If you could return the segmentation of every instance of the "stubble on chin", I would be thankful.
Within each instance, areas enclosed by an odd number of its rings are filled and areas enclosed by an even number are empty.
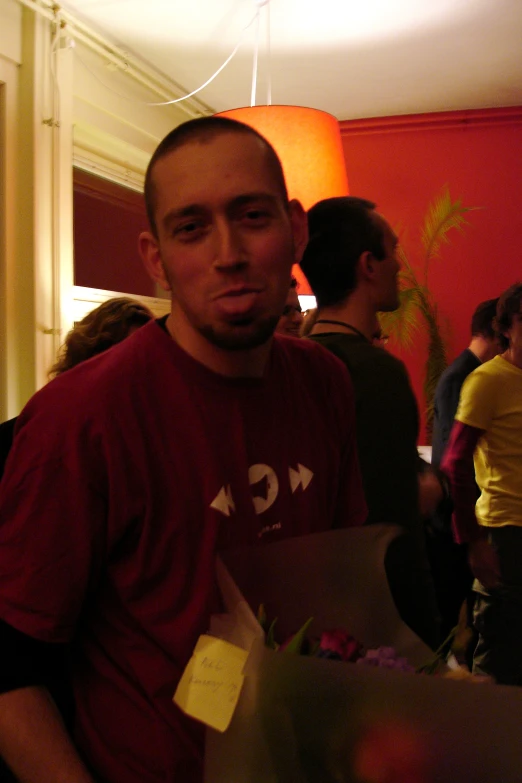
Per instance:
[[[232,351],[240,351],[258,348],[272,338],[279,319],[277,315],[255,323],[247,320],[221,326],[217,328],[210,324],[200,326],[198,330],[203,337],[211,344],[223,350]]]

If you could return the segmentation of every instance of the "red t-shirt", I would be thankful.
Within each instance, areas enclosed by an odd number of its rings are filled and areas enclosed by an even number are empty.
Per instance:
[[[79,747],[101,779],[115,783],[153,783],[199,779],[203,733],[199,724],[185,717],[171,701],[176,684],[199,635],[207,630],[209,614],[218,607],[214,576],[215,553],[221,548],[251,545],[339,526],[361,525],[367,516],[356,455],[353,394],[346,368],[333,356],[311,341],[277,337],[263,379],[230,379],[211,372],[184,353],[154,321],[115,348],[68,371],[36,394],[23,411],[0,491],[0,617],[23,632],[48,642],[72,641]]]

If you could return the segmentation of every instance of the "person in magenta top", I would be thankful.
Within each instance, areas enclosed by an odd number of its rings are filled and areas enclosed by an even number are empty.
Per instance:
[[[450,479],[454,506],[453,529],[456,542],[467,544],[469,565],[475,579],[473,586],[476,596],[474,608],[474,624],[479,637],[473,658],[473,671],[493,676],[499,683],[522,686],[522,493],[521,486],[522,464],[522,284],[517,283],[505,291],[498,300],[495,327],[502,352],[473,371],[465,380],[448,446],[441,465]],[[480,493],[477,501],[475,477]]]
[[[202,780],[203,728],[180,712],[172,699],[179,678],[218,601],[214,575],[215,554],[224,547],[251,546],[334,527],[363,524],[367,514],[356,453],[353,390],[345,367],[315,343],[273,335],[288,292],[292,264],[299,260],[307,240],[306,217],[298,201],[289,201],[279,160],[267,142],[249,127],[220,117],[187,122],[168,135],[153,155],[146,176],[145,195],[151,229],[140,236],[141,255],[153,279],[172,294],[171,315],[147,325],[112,350],[65,373],[35,395],[23,412],[0,492],[0,651],[3,675],[0,681],[0,752],[23,781],[82,783],[190,783]],[[56,650],[70,644],[76,704],[76,746],[69,741],[42,683],[42,672]]]

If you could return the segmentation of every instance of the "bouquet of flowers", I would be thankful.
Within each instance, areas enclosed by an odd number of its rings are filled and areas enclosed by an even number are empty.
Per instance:
[[[492,682],[490,677],[473,675],[466,667],[460,664],[455,664],[448,669],[447,661],[452,652],[453,644],[459,629],[455,627],[441,645],[427,661],[418,667],[413,666],[406,657],[399,655],[394,647],[387,645],[370,648],[365,647],[361,642],[344,629],[337,628],[323,631],[318,639],[311,642],[307,635],[314,618],[309,618],[301,628],[280,645],[275,639],[276,619],[269,624],[264,606],[261,604],[256,617],[265,634],[265,644],[269,648],[277,651],[300,655],[314,656],[318,658],[348,662],[371,667],[397,670],[410,673],[436,674],[451,679],[464,679],[477,683]]]
[[[222,733],[208,730],[205,783],[441,783],[454,779],[462,783],[489,783],[490,779],[522,783],[522,746],[517,733],[522,716],[522,689],[497,687],[472,688],[465,683],[447,681],[446,676],[407,676],[416,672],[443,674],[446,651],[440,648],[435,654],[401,621],[390,594],[383,565],[385,550],[393,534],[389,528],[373,527],[339,530],[279,542],[252,550],[223,553],[218,575],[225,613],[215,616],[209,632],[249,651],[240,698],[228,729]],[[458,668],[456,678],[466,671]]]
[[[319,639],[312,643],[307,636],[307,632],[314,619],[310,617],[303,626],[293,635],[280,645],[275,641],[275,631],[277,619],[268,624],[264,605],[260,605],[257,616],[258,621],[266,635],[266,646],[272,649],[294,654],[315,656],[319,658],[356,663],[362,665],[392,669],[397,669],[404,672],[416,672],[415,667],[411,665],[405,657],[398,655],[395,649],[390,646],[382,646],[368,649],[347,631],[343,629],[336,629],[323,631]]]

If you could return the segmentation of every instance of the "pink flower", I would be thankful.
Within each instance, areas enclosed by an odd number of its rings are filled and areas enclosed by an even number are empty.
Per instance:
[[[398,656],[394,648],[381,646],[383,647],[367,650],[365,654],[357,660],[358,664],[384,668],[388,668],[397,669],[406,672],[413,672],[414,668],[409,663],[406,658]]]
[[[319,657],[326,657],[337,658],[341,660],[353,662],[357,660],[363,652],[362,645],[353,637],[347,632],[341,629],[334,629],[329,631],[324,631],[321,636],[318,654]]]

